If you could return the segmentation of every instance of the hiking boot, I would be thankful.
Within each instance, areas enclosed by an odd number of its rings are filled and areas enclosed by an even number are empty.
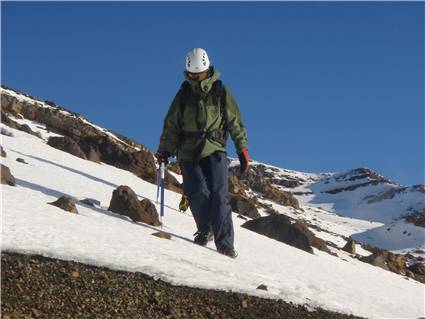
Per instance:
[[[235,258],[239,255],[238,254],[233,248],[218,248],[217,250],[219,253],[234,259]]]
[[[213,239],[213,235],[211,231],[204,232],[198,231],[193,235],[195,236],[194,241],[197,244],[202,246],[206,246],[208,242],[212,240]]]

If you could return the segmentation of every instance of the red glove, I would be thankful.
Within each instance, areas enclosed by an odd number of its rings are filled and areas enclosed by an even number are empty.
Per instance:
[[[240,173],[243,174],[247,172],[249,167],[249,160],[250,160],[247,149],[245,148],[243,148],[238,154],[240,165]]]

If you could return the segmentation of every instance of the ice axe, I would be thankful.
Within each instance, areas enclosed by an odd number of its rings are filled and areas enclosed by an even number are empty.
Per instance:
[[[163,232],[163,224],[164,210],[165,202],[164,198],[165,180],[165,161],[161,160],[159,163],[159,165],[157,177],[157,204],[158,202],[158,198],[160,198],[160,215],[161,231],[152,234],[152,235],[165,239],[169,239],[171,238],[170,234]]]
[[[160,212],[161,230],[163,227],[164,207],[165,203],[164,202],[164,198],[165,178],[165,163],[162,159],[160,162],[159,172],[160,198]]]

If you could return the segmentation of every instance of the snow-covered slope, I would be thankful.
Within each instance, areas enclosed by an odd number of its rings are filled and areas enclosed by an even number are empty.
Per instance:
[[[406,222],[402,217],[417,212],[425,213],[425,185],[418,185],[407,187],[395,183],[367,168],[361,168],[342,173],[306,173],[283,169],[257,162],[253,162],[253,166],[260,166],[265,175],[276,185],[282,189],[291,193],[296,197],[304,211],[301,215],[293,210],[292,217],[305,220],[314,227],[320,227],[324,232],[316,234],[320,237],[333,238],[332,242],[345,242],[344,237],[350,236],[361,243],[368,244],[398,253],[410,253],[417,256],[425,257],[425,229]],[[233,160],[232,164],[237,166],[237,161]],[[279,206],[274,203],[275,208]],[[282,212],[281,208],[276,210]]]
[[[238,291],[270,298],[278,298],[314,307],[319,306],[330,310],[370,317],[384,318],[416,318],[424,315],[424,291],[425,285],[359,261],[339,251],[337,257],[316,250],[313,255],[239,227],[244,221],[234,216],[236,246],[240,256],[234,260],[216,253],[212,244],[205,248],[194,245],[192,241],[195,226],[191,215],[178,212],[177,208],[180,196],[174,192],[166,191],[165,230],[173,236],[169,241],[151,235],[157,228],[140,223],[135,223],[124,217],[112,213],[107,210],[114,189],[120,185],[128,185],[142,198],[156,199],[156,186],[144,181],[127,171],[81,159],[48,146],[43,140],[17,130],[5,128],[13,133],[12,137],[2,135],[2,144],[8,155],[2,159],[3,164],[9,167],[17,182],[16,187],[2,185],[2,249],[26,253],[33,253],[68,260],[75,260],[90,264],[131,271],[139,271],[158,277],[175,284]],[[338,216],[332,212],[326,202],[314,203],[314,196],[300,195],[306,213],[304,218],[319,221],[322,227],[329,229],[322,235],[343,244],[340,233],[348,235],[354,232],[367,232],[382,224]],[[70,214],[48,204],[63,194],[79,199],[92,198],[100,201],[100,206],[93,207],[77,204],[79,215]],[[306,174],[301,177],[310,180],[303,188],[299,186],[295,191],[311,191],[322,175]],[[300,216],[294,209],[273,204],[280,211],[289,215]],[[255,289],[261,284],[268,285],[268,291]],[[18,157],[23,158],[28,164],[17,162]]]

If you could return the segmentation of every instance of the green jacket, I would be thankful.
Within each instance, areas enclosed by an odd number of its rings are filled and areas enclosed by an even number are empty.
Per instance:
[[[219,108],[214,103],[212,96],[214,94],[209,94],[214,82],[219,78],[220,74],[219,70],[214,69],[213,75],[200,82],[194,81],[184,72],[185,78],[191,86],[191,93],[187,100],[184,110],[184,114],[181,114],[181,91],[179,91],[172,102],[165,119],[159,150],[164,151],[177,156],[178,161],[191,161],[193,158],[194,150],[199,139],[193,138],[181,139],[181,132],[191,132],[206,131],[218,129],[222,121]],[[242,122],[239,108],[229,89],[223,84],[226,95],[226,106],[225,110],[227,119],[227,127],[230,135],[238,152],[247,147],[247,135],[246,130]],[[211,139],[207,139],[204,147],[199,156],[200,159],[208,156],[217,151],[226,151],[226,147],[216,141]]]

